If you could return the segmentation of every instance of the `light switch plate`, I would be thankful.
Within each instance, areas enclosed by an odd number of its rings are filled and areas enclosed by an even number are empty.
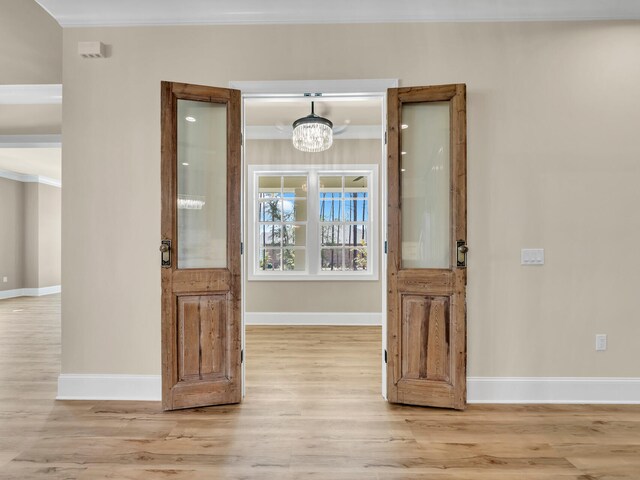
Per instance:
[[[544,249],[540,248],[532,249],[526,249],[522,248],[521,251],[521,265],[544,265]]]
[[[4,282],[2,283],[7,283],[8,281],[8,277],[6,276],[4,276],[2,281]]]
[[[596,334],[596,351],[606,351],[607,349],[607,335],[605,334]]]

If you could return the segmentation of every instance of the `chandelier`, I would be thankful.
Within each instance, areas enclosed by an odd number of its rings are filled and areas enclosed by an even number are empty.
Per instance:
[[[332,144],[333,140],[332,122],[325,118],[319,116],[314,113],[314,102],[311,102],[311,114],[305,117],[300,118],[293,123],[293,136],[292,140],[295,148],[304,152],[321,152],[330,148]]]

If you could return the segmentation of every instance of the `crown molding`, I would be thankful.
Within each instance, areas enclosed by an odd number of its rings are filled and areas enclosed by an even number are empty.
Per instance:
[[[0,135],[0,148],[61,148],[61,135],[55,134],[49,134],[45,135]]]
[[[39,104],[62,104],[62,84],[31,84],[29,85],[0,85],[0,105],[16,105]]]
[[[239,89],[244,97],[263,97],[278,96],[278,101],[282,101],[283,96],[297,99],[307,93],[320,93],[324,96],[331,96],[334,101],[336,97],[343,96],[351,99],[355,97],[377,95],[383,94],[390,88],[395,88],[399,86],[399,80],[391,78],[383,79],[350,79],[328,80],[286,80],[264,81],[229,81],[229,88]]]
[[[381,125],[348,125],[346,129],[334,135],[334,141],[360,139],[382,139],[384,133]],[[245,126],[245,139],[250,140],[291,140],[292,136],[292,130],[288,129],[279,130],[276,126],[270,125],[264,126]],[[343,126],[334,126],[338,129]]]
[[[106,0],[36,0],[62,27],[121,26],[291,24],[397,23],[404,22],[481,22],[623,20],[640,19],[640,3],[636,0],[465,0],[400,0],[392,2],[385,0],[365,0],[357,2],[346,2],[342,0],[326,0],[319,9],[317,2],[310,0],[280,0],[276,2],[266,2],[262,0],[220,0],[213,2],[206,0],[137,0],[133,2]]]
[[[61,188],[62,185],[60,180],[55,179],[48,177],[37,175],[33,175],[23,174],[15,172],[3,170],[0,170],[0,178],[8,179],[25,183],[38,183],[42,184],[56,187]]]

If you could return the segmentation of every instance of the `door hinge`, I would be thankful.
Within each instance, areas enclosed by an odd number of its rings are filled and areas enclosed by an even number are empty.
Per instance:
[[[241,350],[240,361],[241,359],[241,364],[243,363],[244,359],[244,350]]]
[[[387,364],[388,362],[387,351],[385,348],[384,353],[384,363]]]
[[[241,246],[240,250],[241,250],[240,252],[242,256],[244,252],[243,243],[244,242],[240,242],[240,248]]]
[[[384,143],[386,146],[387,142],[387,131],[385,131],[384,136]]]
[[[388,252],[388,243],[386,240],[384,243],[384,253],[387,254]]]
[[[245,146],[244,145],[244,136],[242,132],[241,133],[241,147]]]

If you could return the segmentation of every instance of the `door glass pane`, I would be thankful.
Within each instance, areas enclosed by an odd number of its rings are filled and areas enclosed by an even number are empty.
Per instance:
[[[411,103],[402,105],[402,124],[407,126],[401,130],[401,184],[402,268],[450,268],[450,123],[449,102],[430,102],[428,103]]]
[[[177,163],[178,207],[177,211],[178,239],[178,268],[225,268],[227,264],[227,200],[226,184],[227,144],[227,120],[226,105],[213,103],[178,100],[177,137]]]

